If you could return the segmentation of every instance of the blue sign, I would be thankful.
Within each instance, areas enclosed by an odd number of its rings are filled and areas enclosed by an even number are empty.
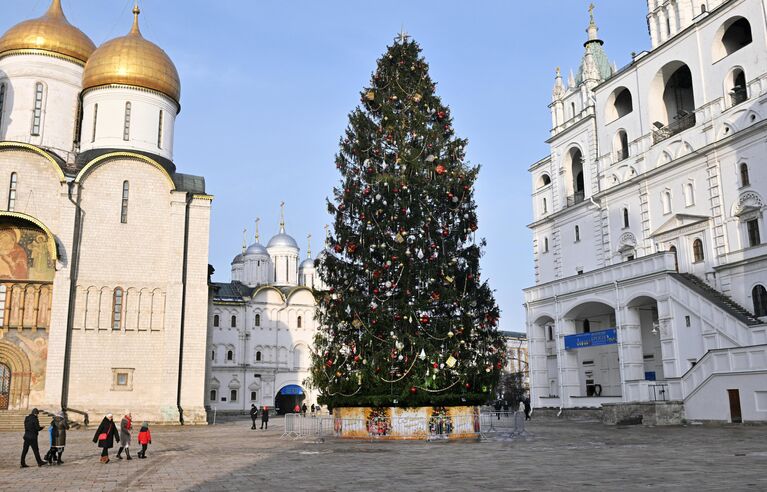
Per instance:
[[[565,336],[565,349],[567,350],[591,347],[609,345],[617,343],[617,329],[613,328],[595,332],[570,335]]]
[[[303,394],[303,390],[300,386],[296,385],[287,385],[280,390],[280,394],[285,395],[301,395]]]

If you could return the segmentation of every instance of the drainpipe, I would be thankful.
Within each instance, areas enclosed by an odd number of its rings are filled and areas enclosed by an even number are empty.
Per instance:
[[[186,200],[185,209],[184,240],[182,274],[182,289],[181,308],[180,331],[179,359],[178,366],[177,400],[176,402],[179,415],[179,421],[181,425],[185,425],[181,400],[183,369],[184,336],[185,330],[185,314],[186,300],[188,263],[189,235],[190,207],[193,197],[192,193],[188,191]]]
[[[80,246],[82,229],[83,213],[81,206],[81,185],[71,181],[68,184],[68,199],[75,207],[75,217],[73,233],[72,247],[69,264],[70,268],[70,289],[68,303],[67,323],[66,327],[65,342],[64,361],[60,404],[62,409],[67,409],[68,403],[68,395],[70,371],[72,336],[76,298],[77,281],[79,266]],[[77,185],[77,197],[73,200],[73,188]]]

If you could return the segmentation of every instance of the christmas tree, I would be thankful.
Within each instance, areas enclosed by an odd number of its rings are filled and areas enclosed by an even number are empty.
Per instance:
[[[329,250],[318,263],[318,271],[328,290],[319,293],[317,317],[321,328],[315,338],[311,383],[321,391],[319,401],[333,408],[347,406],[434,406],[479,404],[488,401],[501,372],[504,358],[504,343],[497,329],[499,311],[488,283],[481,281],[479,262],[484,241],[476,242],[477,219],[473,191],[479,168],[465,163],[466,140],[455,137],[449,109],[439,99],[418,45],[403,33],[379,60],[370,85],[361,92],[362,106],[353,110],[335,162],[342,179],[327,207],[334,218],[334,233],[328,238]]]

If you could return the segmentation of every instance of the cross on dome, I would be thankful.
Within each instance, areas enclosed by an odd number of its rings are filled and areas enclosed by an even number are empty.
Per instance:
[[[284,234],[285,232],[285,222],[284,215],[285,203],[283,200],[280,205],[280,234]]]
[[[309,260],[312,256],[311,251],[311,242],[312,234],[308,234],[307,237],[307,245],[308,243],[307,252],[307,258],[309,258]]]
[[[260,218],[256,218],[255,223],[255,239],[256,243],[259,243],[260,239],[259,228]]]

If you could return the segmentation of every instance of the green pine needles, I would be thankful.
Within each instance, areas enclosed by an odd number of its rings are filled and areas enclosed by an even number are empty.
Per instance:
[[[442,104],[416,42],[399,39],[379,61],[370,86],[362,91],[362,106],[352,112],[336,161],[342,179],[327,207],[335,220],[327,251],[318,262],[318,271],[328,289],[318,294],[318,320],[321,327],[316,336],[310,383],[320,391],[320,402],[329,406],[433,406],[477,404],[487,402],[498,380],[504,361],[504,342],[497,329],[499,311],[488,283],[480,280],[479,261],[485,241],[476,242],[477,219],[473,191],[479,168],[464,162],[467,141],[455,136],[448,107]]]

